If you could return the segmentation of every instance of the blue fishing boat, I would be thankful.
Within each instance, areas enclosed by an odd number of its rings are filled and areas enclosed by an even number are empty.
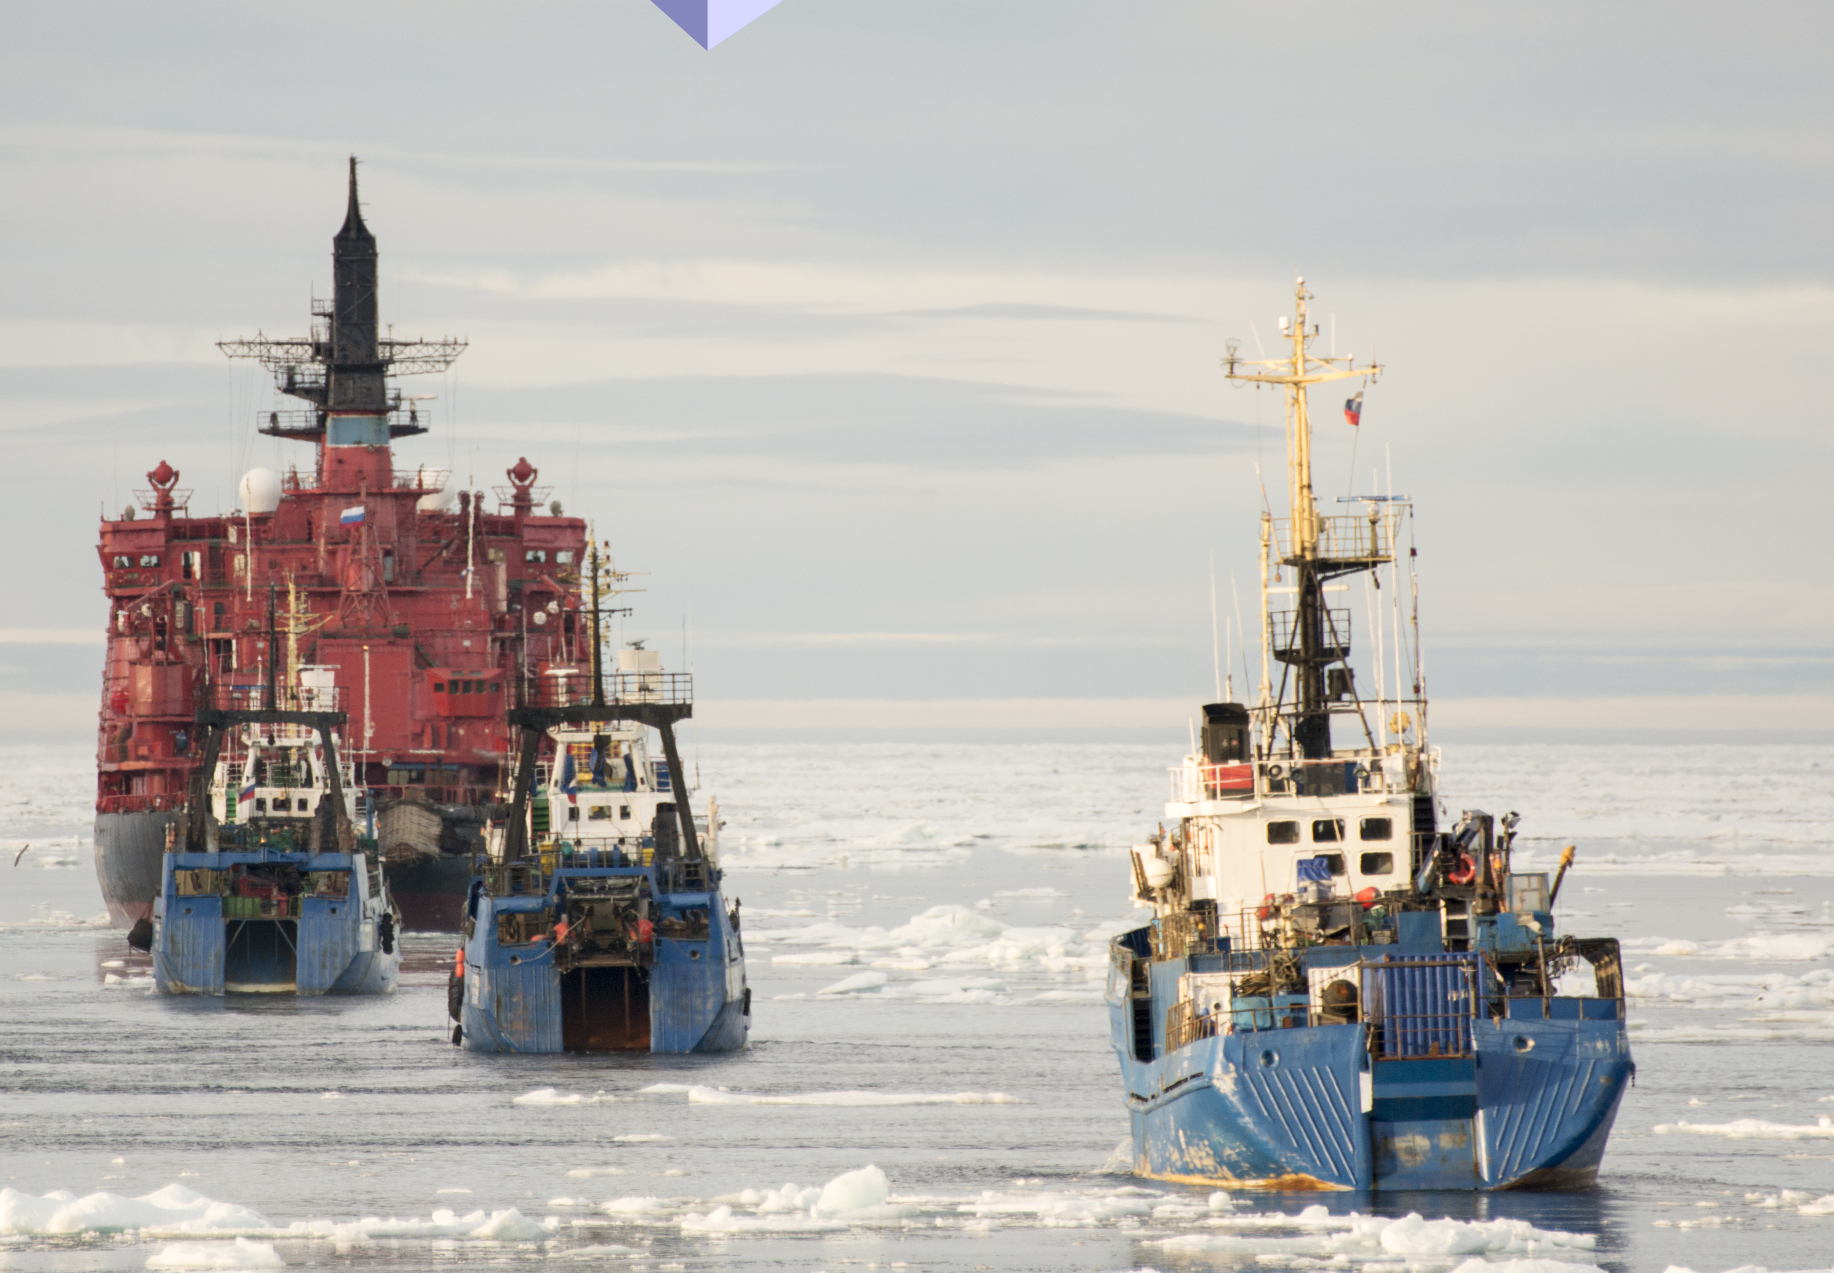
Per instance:
[[[386,993],[397,986],[400,958],[396,937],[399,917],[390,901],[375,840],[359,838],[344,804],[351,776],[338,748],[339,713],[329,668],[296,668],[296,685],[206,687],[207,695],[232,702],[230,708],[203,707],[196,715],[201,757],[183,822],[170,826],[152,918],[135,926],[128,940],[152,953],[157,989],[172,995]]]
[[[1132,853],[1133,893],[1154,918],[1113,940],[1106,994],[1131,1120],[1135,1172],[1158,1179],[1234,1187],[1379,1190],[1572,1188],[1593,1185],[1624,1090],[1635,1074],[1625,1024],[1621,954],[1616,940],[1557,934],[1552,911],[1574,852],[1568,847],[1556,873],[1512,869],[1518,817],[1468,810],[1441,830],[1440,752],[1428,744],[1410,502],[1389,492],[1347,497],[1348,515],[1321,516],[1312,491],[1307,387],[1325,381],[1375,378],[1379,366],[1313,354],[1303,278],[1292,317],[1279,320],[1291,355],[1250,362],[1229,342],[1229,377],[1284,390],[1288,407],[1290,516],[1262,516],[1260,685],[1252,703],[1238,703],[1218,657],[1217,692],[1185,762],[1174,770],[1166,823]],[[1373,649],[1352,667],[1350,610],[1326,602],[1361,573]],[[1346,402],[1346,421],[1359,424],[1363,394]]]
[[[448,992],[454,1044],[489,1052],[723,1052],[745,1047],[751,1018],[737,905],[728,908],[721,893],[716,806],[702,823],[692,814],[689,779],[681,764],[673,727],[692,713],[692,677],[664,671],[656,650],[619,649],[617,671],[602,674],[595,621],[592,669],[553,665],[522,680],[509,721],[521,743],[506,817],[491,826],[461,919],[463,940]],[[592,615],[600,613],[599,564],[594,549]],[[649,734],[660,737],[663,755],[652,756]]]

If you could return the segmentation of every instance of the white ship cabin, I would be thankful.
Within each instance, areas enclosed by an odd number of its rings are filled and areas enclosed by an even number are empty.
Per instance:
[[[621,850],[625,862],[646,865],[655,853],[658,815],[665,812],[663,836],[679,835],[677,785],[687,777],[672,774],[659,748],[652,754],[648,728],[632,721],[615,721],[549,730],[554,749],[552,762],[537,766],[531,812],[531,841],[544,851],[566,854],[595,850]],[[618,651],[616,686],[620,701],[660,701],[664,690],[660,651],[626,647]],[[718,817],[716,801],[696,817],[697,838],[710,860],[717,864]],[[561,674],[578,677],[578,670],[566,669]]]
[[[211,811],[221,825],[242,824],[268,819],[310,820],[330,790],[322,740],[316,731],[307,725],[246,723],[224,741],[210,788]],[[336,710],[338,694],[333,666],[305,665],[297,669],[296,711]],[[352,759],[339,743],[343,788],[349,800],[354,790]]]
[[[1327,759],[1255,759],[1248,710],[1235,704],[1208,704],[1201,747],[1170,771],[1172,791],[1164,810],[1174,829],[1153,843],[1134,847],[1140,879],[1156,891],[1175,881],[1186,902],[1214,901],[1220,923],[1233,928],[1232,917],[1271,896],[1304,899],[1347,898],[1372,888],[1380,892],[1406,887],[1415,864],[1415,832],[1430,833],[1439,751],[1399,741],[1357,750],[1334,749]]]

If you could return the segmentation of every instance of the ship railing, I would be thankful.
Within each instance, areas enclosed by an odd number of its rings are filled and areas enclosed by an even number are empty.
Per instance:
[[[1366,750],[1352,755],[1313,760],[1284,758],[1234,764],[1216,764],[1189,760],[1183,765],[1168,767],[1170,800],[1187,803],[1205,801],[1247,799],[1259,795],[1343,795],[1409,793],[1416,787],[1409,753],[1381,755]]]
[[[1324,662],[1338,662],[1348,658],[1351,651],[1352,618],[1348,608],[1326,608],[1322,643],[1315,655]],[[1274,657],[1284,662],[1296,662],[1301,656],[1301,641],[1298,630],[1298,610],[1282,609],[1268,612],[1270,646]]]
[[[134,495],[140,507],[150,512],[169,511],[188,511],[189,500],[195,492],[192,488],[182,489],[148,490],[135,490]]]
[[[608,705],[641,704],[684,705],[693,702],[693,677],[691,673],[643,671],[606,673],[603,677],[603,704]],[[579,675],[530,677],[523,684],[524,706],[550,708],[584,707],[596,705],[592,678],[589,673]]]
[[[443,491],[451,476],[451,470],[423,468],[405,472],[398,471],[394,475],[394,489],[434,493]]]
[[[1313,518],[1318,532],[1314,560],[1322,563],[1369,564],[1392,561],[1401,514],[1398,509],[1374,510],[1366,515],[1324,516]],[[1293,520],[1289,518],[1273,518],[1272,525],[1277,556],[1289,565],[1297,560],[1293,542]]]
[[[282,435],[292,433],[311,433],[320,430],[323,426],[320,412],[316,409],[297,409],[273,410],[261,414],[262,433],[270,435]],[[297,478],[296,469],[290,476]],[[300,489],[295,485],[291,489]]]
[[[550,486],[532,486],[524,488],[496,486],[491,489],[497,498],[500,512],[513,509],[519,501],[526,499],[533,505],[538,506],[547,501],[552,494],[554,488]]]
[[[544,875],[565,868],[605,869],[647,867],[654,864],[655,850],[653,845],[646,846],[641,843],[608,839],[595,842],[584,841],[576,838],[561,838],[539,844],[537,854]]]
[[[108,814],[181,811],[186,807],[187,798],[184,794],[113,794],[98,796],[96,803],[96,812]]]
[[[1187,1045],[1195,1040],[1214,1036],[1219,1033],[1220,1022],[1218,1014],[1201,1014],[1196,1011],[1194,1003],[1189,1000],[1182,1000],[1173,1004],[1168,1011],[1165,1025],[1166,1045],[1168,1052]]]
[[[208,705],[219,710],[333,712],[345,710],[346,698],[344,688],[336,686],[322,687],[256,684],[231,684],[213,683],[207,693]]]

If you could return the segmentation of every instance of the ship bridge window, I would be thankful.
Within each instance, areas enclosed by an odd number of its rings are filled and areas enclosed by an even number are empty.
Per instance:
[[[571,564],[574,559],[574,554],[572,550],[557,550],[554,555],[554,559],[557,564]]]
[[[432,687],[434,693],[444,693],[446,690],[446,685],[442,682],[435,682]]]
[[[140,556],[138,562],[139,566],[145,568],[156,567],[160,565],[160,558],[158,555],[151,554]]]
[[[611,816],[610,806],[596,805],[590,808],[588,816],[590,820],[610,820]]]
[[[1293,844],[1299,842],[1299,824],[1295,821],[1269,821],[1266,827],[1266,836],[1268,844]]]
[[[1362,876],[1389,875],[1393,873],[1394,865],[1393,854],[1388,852],[1365,852],[1360,855],[1359,871]]]
[[[1393,838],[1393,826],[1392,819],[1387,817],[1367,817],[1360,820],[1359,831],[1360,839],[1366,841],[1385,841]]]
[[[1316,843],[1327,843],[1338,842],[1344,839],[1344,821],[1340,819],[1317,819],[1311,823],[1312,840]]]
[[[525,553],[525,562],[532,563],[545,563],[547,559],[547,555],[545,550],[537,549],[528,549]]]
[[[121,555],[116,555],[113,559],[113,568],[131,568],[133,564],[132,557]]]

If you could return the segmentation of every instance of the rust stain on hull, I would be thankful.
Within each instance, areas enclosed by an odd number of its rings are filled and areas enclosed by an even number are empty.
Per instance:
[[[1213,1175],[1199,1175],[1145,1171],[1135,1171],[1136,1176],[1172,1183],[1192,1185],[1225,1186],[1240,1189],[1255,1189],[1276,1192],[1300,1192],[1349,1191],[1347,1187],[1326,1182],[1308,1174],[1294,1173],[1276,1177],[1252,1180],[1241,1179],[1224,1173]]]

